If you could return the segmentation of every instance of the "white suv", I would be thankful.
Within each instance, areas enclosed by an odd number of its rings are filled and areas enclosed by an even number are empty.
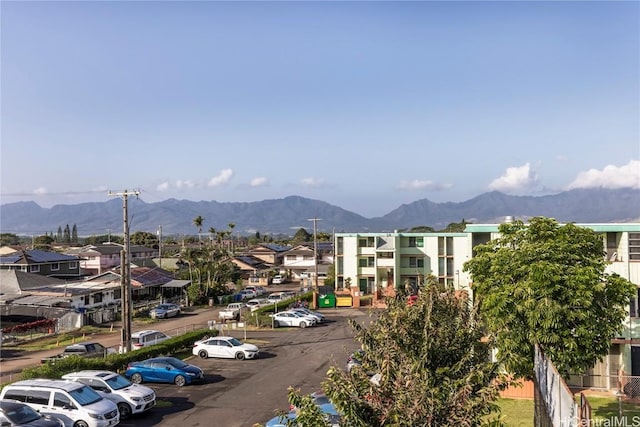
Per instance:
[[[153,389],[142,385],[132,383],[123,376],[111,371],[89,370],[84,370],[63,375],[62,379],[73,381],[88,385],[106,399],[110,400],[116,404],[120,413],[121,419],[126,419],[132,414],[137,414],[145,412],[155,406],[156,402],[156,395]]]
[[[0,399],[8,399],[22,402],[27,404],[37,411],[44,415],[51,415],[61,420],[67,426],[82,427],[111,427],[119,424],[120,418],[117,406],[109,400],[105,399],[88,386],[75,382],[60,380],[36,379],[19,381],[6,385],[0,393]]]

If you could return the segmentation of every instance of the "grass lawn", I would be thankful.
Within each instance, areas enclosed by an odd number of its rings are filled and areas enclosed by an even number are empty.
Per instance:
[[[640,425],[640,405],[636,403],[624,402],[620,402],[614,397],[601,397],[589,396],[588,400],[592,408],[592,425],[618,425],[622,426],[627,425]],[[502,410],[501,417],[504,423],[508,427],[529,427],[533,426],[533,419],[534,401],[529,399],[499,399],[498,404]],[[622,413],[622,418],[618,417]],[[626,418],[626,424],[623,422]]]
[[[501,418],[506,427],[533,427],[533,422],[534,404],[533,400],[527,399],[499,399],[498,404],[501,409]]]

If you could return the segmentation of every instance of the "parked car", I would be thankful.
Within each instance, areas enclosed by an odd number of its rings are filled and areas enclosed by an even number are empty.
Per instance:
[[[132,346],[134,350],[139,349],[143,347],[153,345],[164,341],[169,339],[171,337],[162,332],[154,330],[144,330],[142,331],[134,332],[131,337]]]
[[[295,293],[282,291],[283,292],[276,292],[269,294],[268,298],[267,299],[273,303],[277,303],[285,300],[293,298],[295,295]]]
[[[5,427],[64,427],[64,423],[60,419],[46,415],[41,414],[25,403],[9,400],[0,400],[0,426]]]
[[[285,326],[294,327],[298,327],[305,328],[309,326],[313,326],[316,322],[316,321],[313,317],[307,316],[291,311],[283,311],[272,315],[275,327]]]
[[[267,292],[266,289],[261,286],[246,286],[245,289],[254,291],[258,297],[265,295],[266,295]]]
[[[282,284],[286,283],[286,279],[284,276],[280,275],[276,275],[272,278],[272,282],[271,283],[275,285],[276,284]]]
[[[218,318],[223,321],[230,320],[234,320],[238,321],[242,313],[242,310],[246,308],[246,304],[242,303],[229,303],[225,309],[221,310],[218,314]]]
[[[253,298],[257,297],[257,292],[256,294],[255,290],[244,288],[246,289],[241,290],[239,294],[240,294],[241,299],[244,300]]]
[[[52,356],[46,357],[41,359],[41,363],[53,362],[71,356],[77,356],[90,358],[97,357],[104,357],[108,354],[112,353],[116,353],[116,349],[108,349],[99,343],[93,342],[87,342],[85,343],[78,343],[67,346],[62,353]]]
[[[220,336],[198,341],[195,343],[192,351],[193,355],[197,355],[202,358],[216,357],[217,358],[234,358],[238,360],[251,359],[257,358],[259,354],[259,348],[252,344],[244,343],[234,337],[226,336]]]
[[[350,354],[348,358],[346,368],[347,366],[347,372],[349,372],[356,366],[361,366],[362,364],[362,359],[364,355],[364,350],[359,349],[355,351]]]
[[[202,369],[194,365],[190,365],[179,359],[172,357],[157,357],[138,362],[130,362],[125,372],[125,376],[130,379],[133,383],[138,384],[145,382],[172,383],[180,387],[195,382],[204,380],[204,373]]]
[[[156,405],[156,395],[153,389],[139,384],[133,384],[123,376],[117,373],[109,371],[91,370],[84,370],[63,375],[62,379],[70,381],[75,381],[89,386],[97,392],[103,397],[110,400],[116,404],[120,413],[121,419],[127,419],[130,415],[144,413]]]
[[[42,414],[59,418],[68,427],[112,427],[118,424],[121,419],[116,405],[109,400],[105,399],[88,386],[75,382],[60,380],[34,379],[19,381],[6,385],[0,393],[0,399],[14,400],[25,403]]]
[[[181,313],[181,308],[179,305],[171,303],[164,303],[158,305],[150,310],[149,314],[151,318],[157,319],[162,318],[166,318],[179,316]]]
[[[262,307],[268,306],[274,304],[267,299],[261,298],[255,298],[246,302],[246,304],[252,312]]]
[[[324,425],[331,427],[340,427],[342,417],[337,412],[333,404],[329,403],[328,404],[320,405],[320,411],[324,414],[326,422]],[[289,420],[295,420],[297,417],[297,411],[290,411],[288,414],[276,416],[265,423],[265,427],[286,427],[291,425]]]
[[[294,308],[289,311],[291,311],[304,315],[313,317],[316,321],[316,324],[321,323],[325,321],[324,315],[321,314],[307,309],[298,308]]]

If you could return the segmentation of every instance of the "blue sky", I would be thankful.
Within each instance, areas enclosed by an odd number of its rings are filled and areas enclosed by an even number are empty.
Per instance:
[[[520,195],[542,195],[579,187],[640,188],[640,2],[209,2],[1,2],[1,26],[1,204],[30,199],[44,206],[109,200],[108,190],[139,189],[145,202],[175,199],[247,202],[297,195],[325,201],[368,217],[383,215],[402,204],[426,198],[435,202],[460,202],[491,190]]]

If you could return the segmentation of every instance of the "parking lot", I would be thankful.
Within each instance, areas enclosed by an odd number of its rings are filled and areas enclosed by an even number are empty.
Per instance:
[[[347,322],[348,316],[362,322],[368,319],[366,312],[358,310],[326,311],[329,320],[326,324],[304,329],[289,328],[246,332],[248,341],[259,346],[261,354],[257,360],[202,359],[194,357],[187,361],[204,369],[206,382],[182,387],[166,384],[147,384],[156,390],[159,404],[147,414],[122,421],[120,426],[179,426],[183,427],[198,426],[219,426],[223,427],[250,426],[256,423],[263,423],[274,416],[276,409],[288,409],[287,390],[289,386],[299,388],[304,392],[311,392],[319,389],[329,367],[333,365],[344,367],[348,354],[358,345],[354,342],[352,331]],[[236,329],[230,334],[244,341],[245,331]]]

